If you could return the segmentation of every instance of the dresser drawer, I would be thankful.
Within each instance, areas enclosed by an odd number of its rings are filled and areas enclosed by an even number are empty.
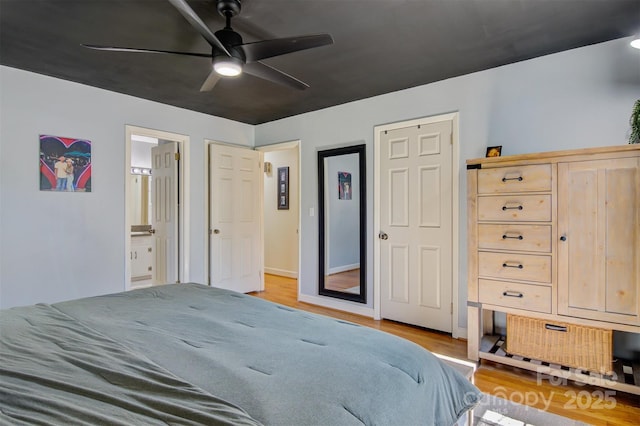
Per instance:
[[[526,284],[479,279],[479,301],[482,303],[545,313],[551,313],[552,299],[551,287]]]
[[[545,222],[551,220],[551,195],[521,195],[519,196],[490,196],[478,197],[478,221],[541,221]]]
[[[480,276],[504,279],[510,279],[531,281],[543,283],[551,283],[551,256],[510,253],[504,253],[484,252],[482,251],[478,253],[478,272]]]
[[[484,194],[504,193],[519,192],[546,192],[551,191],[552,183],[551,164],[542,164],[540,165],[530,165],[511,167],[480,169],[478,172],[478,194]]]
[[[503,224],[478,224],[478,247],[481,249],[490,249],[542,252],[551,252],[551,225]]]

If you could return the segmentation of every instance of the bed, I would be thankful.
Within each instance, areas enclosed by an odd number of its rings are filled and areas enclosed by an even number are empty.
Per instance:
[[[459,373],[416,344],[373,329],[275,304],[252,296],[196,284],[175,284],[58,303],[14,308],[0,311],[0,424],[219,425],[452,425],[481,400],[482,393]]]

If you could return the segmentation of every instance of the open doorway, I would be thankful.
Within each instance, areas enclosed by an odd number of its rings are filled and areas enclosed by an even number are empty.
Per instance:
[[[299,274],[300,262],[299,249],[300,245],[299,232],[300,217],[299,188],[300,141],[293,141],[256,148],[264,154],[264,233],[265,273],[297,279]]]
[[[188,136],[131,126],[126,126],[125,193],[125,289],[132,289],[187,281],[188,247],[188,222],[182,219],[187,217],[188,195],[188,184],[186,171]]]
[[[264,290],[263,274],[264,268],[262,210],[263,212],[262,172],[263,168],[262,153],[249,147],[212,141],[207,141],[207,155],[206,172],[208,176],[206,190],[207,222],[209,231],[207,249],[207,268],[209,285],[244,293]]]
[[[234,213],[225,221],[219,220],[224,211],[217,211],[222,207],[229,208],[238,203],[224,203],[216,202],[216,197],[228,192],[233,178],[227,179],[227,183],[218,181],[214,152],[226,147],[260,152],[260,186],[259,203],[260,241],[260,275],[266,274],[293,278],[297,280],[300,267],[299,249],[300,245],[299,230],[300,217],[299,174],[300,154],[299,141],[289,142],[254,148],[209,140],[205,142],[209,159],[205,164],[205,175],[208,176],[205,189],[206,225],[209,231],[209,242],[205,248],[207,261],[205,267],[209,285],[218,286],[222,276],[231,277],[232,261],[223,261],[222,257],[216,253],[223,242],[232,240],[224,236],[228,232],[217,226],[224,222],[225,227],[233,222]],[[278,168],[286,168],[285,192],[288,196],[283,204],[281,198],[278,177]],[[227,171],[231,171],[233,162],[229,153],[220,163]],[[246,162],[245,172],[251,169],[250,162]],[[233,253],[231,249],[219,252],[228,254]],[[261,287],[259,291],[264,289],[264,282],[261,278]],[[236,196],[230,195],[226,198],[236,200]],[[253,191],[241,191],[246,195]]]

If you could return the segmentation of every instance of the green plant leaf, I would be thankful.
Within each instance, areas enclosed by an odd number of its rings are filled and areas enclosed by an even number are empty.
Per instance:
[[[640,99],[635,101],[634,105],[630,119],[631,131],[629,139],[629,144],[633,144],[640,143]]]

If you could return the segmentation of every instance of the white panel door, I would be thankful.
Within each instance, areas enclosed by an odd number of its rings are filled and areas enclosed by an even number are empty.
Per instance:
[[[254,150],[223,145],[213,144],[210,147],[210,234],[210,282],[212,286],[233,290],[243,293],[262,290],[263,251],[261,218],[262,214],[262,153]]]
[[[443,121],[387,131],[382,134],[380,140],[380,267],[381,317],[447,332],[452,332],[452,133],[452,121]]]
[[[153,267],[155,271],[153,285],[159,285],[179,282],[178,229],[178,169],[179,165],[178,142],[168,142],[152,148],[152,226],[155,231],[155,261]]]

